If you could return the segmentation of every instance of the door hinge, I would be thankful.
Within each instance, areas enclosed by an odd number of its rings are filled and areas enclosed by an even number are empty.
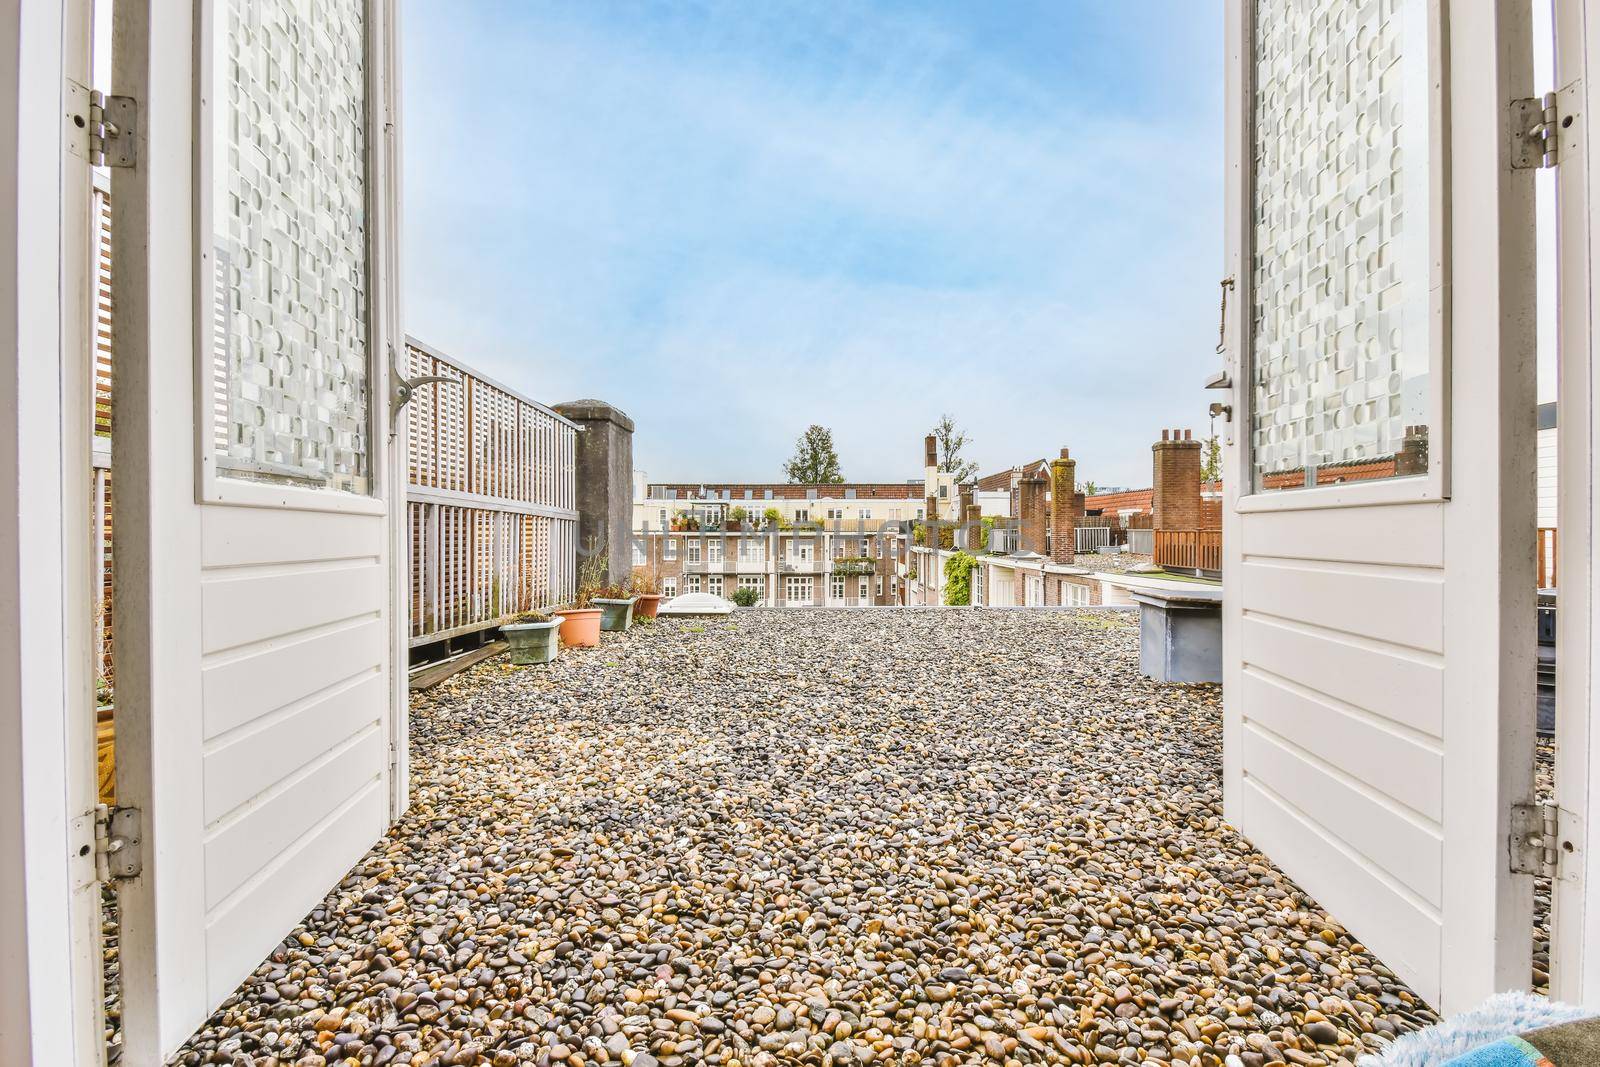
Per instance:
[[[129,168],[135,165],[135,145],[137,130],[137,104],[133,97],[109,95],[94,90],[90,94],[89,158],[92,165],[119,168]]]
[[[1512,805],[1509,843],[1510,871],[1554,879],[1566,876],[1572,865],[1562,863],[1577,855],[1582,835],[1577,817],[1570,812],[1564,811],[1553,800],[1537,803]]]
[[[1574,82],[1556,92],[1545,93],[1542,97],[1518,99],[1512,102],[1509,129],[1511,140],[1511,164],[1513,169],[1541,169],[1555,167],[1576,148],[1581,125],[1578,121],[1578,105],[1581,99],[1581,82]]]
[[[139,809],[127,807],[113,808],[99,804],[96,812],[95,835],[95,858],[97,879],[102,882],[134,878],[142,873],[142,814]]]
[[[71,154],[83,157],[93,166],[127,168],[134,166],[137,126],[137,105],[133,97],[113,96],[89,89],[68,79],[66,90],[67,141]]]

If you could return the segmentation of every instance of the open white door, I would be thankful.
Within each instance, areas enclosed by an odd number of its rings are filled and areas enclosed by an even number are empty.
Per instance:
[[[1533,180],[1510,165],[1508,102],[1532,94],[1527,0],[1231,0],[1228,6],[1229,298],[1225,334],[1229,400],[1225,527],[1225,803],[1229,819],[1430,1003],[1449,1012],[1530,980],[1531,876],[1512,873],[1507,850],[1513,804],[1531,800],[1534,672],[1534,491]]]
[[[403,757],[401,623],[395,616],[395,532],[404,483],[390,431],[387,351],[403,336],[396,320],[397,116],[393,9],[381,0],[117,0],[113,90],[137,101],[136,164],[113,174],[117,394],[116,465],[117,798],[142,813],[142,874],[120,885],[126,1063],[155,1064],[186,1038],[384,832],[403,786],[392,762]]]

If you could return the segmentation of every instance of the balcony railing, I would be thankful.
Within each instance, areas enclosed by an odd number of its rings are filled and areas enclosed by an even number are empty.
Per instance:
[[[1159,566],[1179,569],[1220,573],[1222,567],[1221,556],[1221,530],[1155,530],[1154,535],[1154,562]]]

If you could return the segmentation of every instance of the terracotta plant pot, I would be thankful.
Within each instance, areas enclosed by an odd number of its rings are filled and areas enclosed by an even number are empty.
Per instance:
[[[559,629],[565,620],[557,614],[545,623],[512,623],[501,626],[501,632],[508,642],[511,662],[516,665],[528,665],[551,662],[556,658],[560,645]]]
[[[631,597],[625,599],[595,598],[592,603],[602,608],[601,629],[610,632],[619,632],[626,631],[632,622],[633,607],[637,598]]]
[[[588,608],[565,608],[558,612],[563,621],[560,627],[561,644],[571,647],[597,647],[600,642],[600,633],[601,609],[597,607]]]
[[[633,611],[636,618],[655,618],[660,605],[661,595],[657,594],[641,594],[637,596]]]

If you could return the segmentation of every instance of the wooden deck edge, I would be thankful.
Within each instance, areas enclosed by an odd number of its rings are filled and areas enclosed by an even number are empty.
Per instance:
[[[494,641],[479,648],[442,662],[428,666],[409,676],[408,688],[413,691],[426,690],[468,668],[505,652],[509,647],[506,641]]]

